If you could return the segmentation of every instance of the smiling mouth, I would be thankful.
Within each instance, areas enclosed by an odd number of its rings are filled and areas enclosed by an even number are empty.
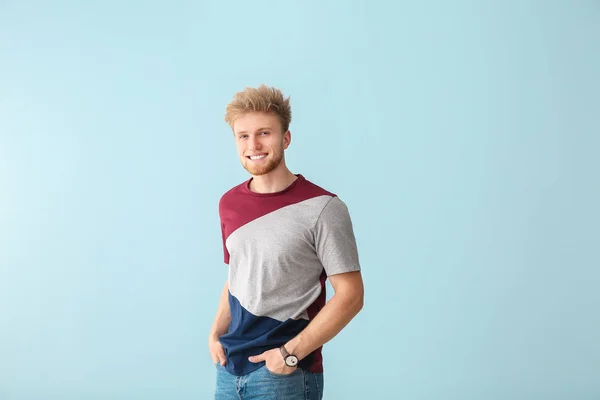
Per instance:
[[[264,158],[268,155],[266,154],[263,154],[259,155],[247,156],[248,159],[253,160],[259,160]]]

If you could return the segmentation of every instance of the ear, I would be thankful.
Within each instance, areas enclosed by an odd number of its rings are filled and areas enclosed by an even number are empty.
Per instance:
[[[283,145],[284,149],[287,149],[291,142],[291,130],[290,132],[289,130],[285,132],[283,136]]]

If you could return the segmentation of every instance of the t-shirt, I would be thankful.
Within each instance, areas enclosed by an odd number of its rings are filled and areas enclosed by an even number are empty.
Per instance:
[[[282,346],[302,331],[326,303],[325,283],[328,276],[360,270],[359,259],[351,219],[346,205],[337,196],[310,182],[301,175],[297,175],[297,179],[283,191],[263,194],[252,192],[249,188],[251,179],[233,188],[223,195],[219,203],[224,255],[224,262],[228,264],[229,304],[232,319],[227,333],[220,338],[227,357],[226,369],[234,375],[245,375],[261,367],[264,363],[250,363],[248,357]],[[323,372],[321,347],[299,362],[299,367],[314,373]]]

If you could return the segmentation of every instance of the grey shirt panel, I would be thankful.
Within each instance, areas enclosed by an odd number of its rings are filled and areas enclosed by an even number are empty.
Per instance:
[[[232,232],[225,242],[230,255],[229,272],[229,289],[231,294],[236,297],[244,308],[256,316],[265,316],[280,321],[291,319],[308,319],[307,309],[317,299],[321,292],[320,278],[324,269],[328,275],[359,270],[357,250],[349,214],[345,204],[336,197],[322,195],[275,210],[252,221]]]

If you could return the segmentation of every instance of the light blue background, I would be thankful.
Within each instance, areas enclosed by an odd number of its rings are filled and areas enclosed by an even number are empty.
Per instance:
[[[223,121],[224,109],[235,92],[248,85],[272,84],[291,94],[293,143],[287,154],[290,169],[338,194],[349,206],[354,221],[366,283],[366,304],[362,313],[326,348],[326,399],[600,399],[600,161],[600,3],[596,1],[373,2],[283,1],[222,2],[0,1],[0,400],[59,399],[210,399],[215,376],[205,344],[226,272],[222,259],[217,203],[222,193],[248,177],[238,162],[229,129]]]

